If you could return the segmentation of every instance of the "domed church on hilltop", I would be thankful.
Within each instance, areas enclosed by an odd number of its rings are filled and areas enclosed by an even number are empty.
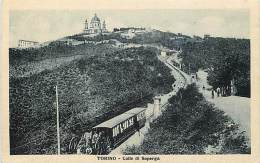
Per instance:
[[[98,18],[96,12],[93,18],[92,18],[90,23],[88,25],[88,22],[86,18],[85,25],[85,26],[83,30],[83,33],[88,34],[95,34],[104,33],[108,32],[106,28],[106,24],[104,20],[102,25],[101,26],[101,21],[99,17]]]

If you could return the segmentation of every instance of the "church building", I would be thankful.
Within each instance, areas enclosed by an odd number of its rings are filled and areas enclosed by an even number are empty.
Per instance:
[[[99,17],[98,18],[96,13],[93,18],[92,18],[90,23],[88,25],[88,22],[86,18],[85,25],[85,26],[83,30],[83,33],[88,34],[95,34],[104,33],[108,32],[106,28],[106,24],[104,20],[101,26],[101,21]]]

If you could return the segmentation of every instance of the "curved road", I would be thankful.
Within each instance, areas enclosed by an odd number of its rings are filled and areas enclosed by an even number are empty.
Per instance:
[[[172,56],[168,57],[166,57],[158,56],[159,60],[163,62],[168,67],[172,70],[171,73],[174,77],[176,80],[172,86],[173,86],[173,90],[170,93],[166,94],[160,96],[161,100],[161,110],[164,110],[166,107],[168,103],[168,99],[177,93],[180,88],[185,87],[189,84],[190,79],[188,75],[183,72],[178,68],[173,65],[171,61],[173,59]],[[152,117],[147,117],[147,122],[145,126],[141,130],[140,128],[140,132],[137,132],[129,138],[123,143],[112,151],[110,154],[114,155],[123,154],[123,151],[129,146],[134,146],[132,145],[138,146],[141,144],[144,138],[145,133],[147,133],[149,128],[149,122],[151,118]],[[146,105],[148,106],[146,111],[149,112],[153,109],[153,106],[150,104]],[[178,53],[176,53],[172,55],[178,55]],[[148,116],[149,114],[149,113],[147,114]]]

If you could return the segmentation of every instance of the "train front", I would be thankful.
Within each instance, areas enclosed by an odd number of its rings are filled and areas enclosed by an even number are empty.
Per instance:
[[[108,135],[105,129],[99,129],[95,128],[90,132],[86,132],[82,137],[78,144],[77,150],[77,154],[83,154],[98,155],[102,155],[109,154],[111,151],[111,143]]]

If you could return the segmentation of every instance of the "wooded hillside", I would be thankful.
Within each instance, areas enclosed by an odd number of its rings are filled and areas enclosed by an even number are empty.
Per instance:
[[[53,53],[53,57],[57,57],[63,55],[83,55],[82,59],[74,60],[69,64],[58,67],[52,70],[46,70],[40,73],[33,74],[28,77],[14,78],[10,78],[10,142],[11,154],[55,154],[57,149],[56,128],[56,115],[55,92],[55,86],[58,84],[61,134],[61,147],[62,153],[68,153],[68,146],[72,137],[79,137],[85,132],[95,125],[105,120],[132,108],[152,100],[152,97],[156,94],[169,92],[174,79],[170,74],[170,70],[161,62],[157,58],[157,52],[155,49],[139,48],[133,48],[121,50],[110,50],[108,46],[98,47],[90,52],[85,50],[89,48],[88,45],[81,45],[77,47],[67,50],[59,50],[58,54]],[[35,55],[40,58],[45,55],[51,57],[52,51],[44,52],[37,50],[29,51],[25,53],[29,58]],[[10,56],[15,63],[14,66],[19,66],[19,58],[17,62],[13,57],[25,52],[24,50],[20,51],[16,51],[10,50]],[[20,61],[29,63],[27,59],[23,56]],[[43,49],[51,50],[47,47]],[[37,56],[38,51],[40,56]]]
[[[240,96],[250,97],[250,41],[247,39],[220,38],[215,38],[211,37],[201,42],[187,42],[184,44],[182,46],[183,51],[180,56],[183,60],[182,59],[183,67],[184,71],[188,72],[195,72],[199,69],[205,69],[208,73],[208,80],[209,84],[213,86],[214,90],[215,88],[224,86],[226,87],[230,85],[231,80],[234,80],[237,91],[237,95]]]

